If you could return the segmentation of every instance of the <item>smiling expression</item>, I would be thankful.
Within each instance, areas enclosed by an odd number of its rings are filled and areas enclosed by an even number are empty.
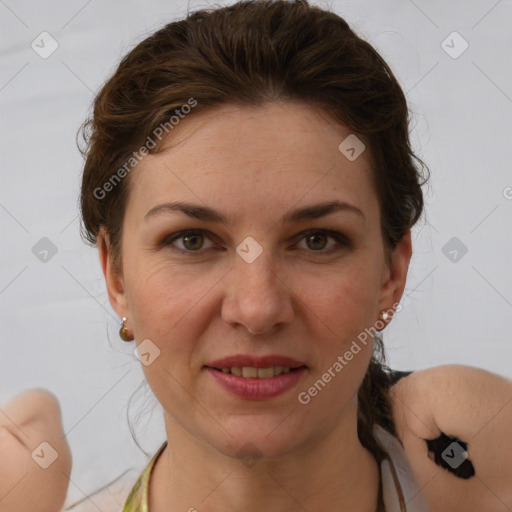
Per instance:
[[[160,356],[142,370],[164,410],[167,422],[230,455],[249,441],[273,456],[313,442],[335,428],[354,399],[371,357],[372,342],[363,348],[308,406],[300,404],[296,396],[319,379],[365,328],[375,324],[381,310],[390,308],[402,293],[405,277],[397,284],[390,284],[381,231],[378,200],[373,185],[368,149],[352,162],[337,147],[352,132],[317,110],[301,103],[275,103],[260,107],[224,106],[191,115],[174,128],[168,150],[145,157],[130,176],[130,190],[123,226],[121,275],[115,285],[109,285],[110,300],[119,315],[127,317],[138,344],[148,338],[160,351]],[[219,360],[236,355],[247,358],[220,362],[228,367],[250,365],[264,367],[289,366],[274,356],[290,357],[302,368],[284,390],[267,396],[237,394],[222,384],[222,371],[212,369]],[[292,373],[277,378],[290,380]]]

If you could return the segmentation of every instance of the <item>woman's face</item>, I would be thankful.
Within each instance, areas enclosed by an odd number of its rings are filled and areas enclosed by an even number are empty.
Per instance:
[[[173,147],[157,155],[148,155],[134,168],[123,228],[122,273],[114,275],[106,248],[100,246],[111,304],[120,317],[125,316],[143,355],[143,371],[152,390],[164,409],[167,433],[190,435],[226,454],[235,456],[250,443],[262,454],[275,457],[312,446],[342,423],[355,425],[354,400],[371,358],[373,339],[363,343],[361,333],[375,325],[382,310],[389,310],[401,298],[410,256],[410,236],[406,236],[394,254],[391,266],[386,265],[377,196],[372,185],[367,149],[356,158],[337,147],[352,133],[305,104],[281,103],[258,108],[227,106],[185,117],[171,132]],[[303,366],[287,375],[267,378],[273,370],[263,370],[259,381],[226,374],[212,367]],[[337,201],[348,206],[322,212],[319,206]],[[172,202],[190,205],[182,210],[163,206]],[[230,356],[244,356],[247,360],[219,361]],[[294,359],[289,365],[277,357]],[[177,232],[195,230],[180,237]]]

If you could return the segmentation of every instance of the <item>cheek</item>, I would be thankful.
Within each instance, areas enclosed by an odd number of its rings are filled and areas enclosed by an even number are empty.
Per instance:
[[[312,292],[308,304],[315,310],[310,312],[309,316],[314,326],[311,330],[317,363],[312,370],[311,376],[301,390],[303,399],[308,400],[314,411],[314,416],[327,424],[332,422],[334,416],[342,411],[357,392],[367,370],[373,351],[373,340],[365,330],[374,323],[375,293],[367,276],[356,279],[337,276],[337,280],[332,279],[327,286],[317,286]]]
[[[138,345],[149,338],[156,348],[146,342],[157,354],[156,359],[148,365],[141,365],[148,382],[158,399],[178,401],[184,398],[183,391],[178,382],[188,389],[193,389],[194,384],[191,368],[195,365],[206,325],[211,319],[208,308],[212,290],[222,277],[223,272],[207,271],[199,272],[198,266],[171,265],[167,262],[152,261],[150,265],[145,262],[135,262],[131,270],[138,269],[138,275],[126,273],[132,277],[126,285],[130,292],[128,298],[133,331]]]
[[[127,293],[132,321],[136,334],[136,339],[152,337],[156,340],[164,341],[167,335],[187,317],[201,301],[209,287],[209,280],[200,278],[194,273],[194,269],[188,270],[178,266],[170,266],[169,263],[150,260],[146,261],[133,261],[132,265],[127,265],[126,275],[131,277],[127,280]]]
[[[194,320],[197,316],[197,309],[209,288],[204,280],[183,269],[155,261],[150,265],[135,261],[132,270],[137,266],[138,275],[132,274],[127,286],[130,291],[128,300],[135,338],[139,347],[149,346],[150,357],[154,357],[149,364],[140,364],[146,379],[157,399],[167,411],[190,407],[188,394],[182,389],[193,389],[190,374],[190,359],[196,347],[196,341],[201,335]],[[147,343],[148,338],[154,346]]]
[[[378,282],[376,274],[354,266],[348,266],[337,270],[332,270],[325,276],[311,276],[306,279],[302,279],[302,285],[298,288],[299,295],[304,303],[322,322],[326,328],[332,328],[332,335],[344,336],[356,334],[367,327],[369,322],[373,324],[378,295]]]
[[[378,293],[378,282],[376,273],[370,272],[361,264],[343,267],[321,279],[308,279],[302,291],[301,296],[308,311],[303,314],[311,322],[309,329],[314,343],[315,359],[318,363],[314,369],[310,385],[319,380],[329,381],[328,390],[316,404],[328,405],[330,398],[337,396],[342,403],[355,393],[363,378],[372,355],[373,343],[371,331],[367,331],[377,320],[376,316]]]
[[[356,336],[373,322],[374,312],[376,304],[377,293],[372,283],[366,281],[362,275],[361,278],[348,281],[342,281],[333,293],[332,297],[331,308],[336,306],[336,314],[333,313],[333,317],[338,323],[338,325],[345,326],[344,331],[351,336]]]

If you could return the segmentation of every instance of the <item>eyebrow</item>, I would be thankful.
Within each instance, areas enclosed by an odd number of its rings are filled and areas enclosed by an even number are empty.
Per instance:
[[[285,223],[298,222],[302,220],[319,218],[337,212],[351,212],[356,214],[365,220],[365,216],[361,210],[355,206],[344,201],[333,200],[333,201],[315,204],[301,208],[295,209],[285,214],[281,219],[281,223]],[[229,226],[229,222],[226,216],[209,207],[183,202],[172,202],[158,205],[150,209],[144,217],[145,221],[159,214],[164,213],[181,212],[188,216],[199,220],[223,223]]]

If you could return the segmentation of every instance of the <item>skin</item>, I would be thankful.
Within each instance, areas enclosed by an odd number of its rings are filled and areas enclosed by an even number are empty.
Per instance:
[[[55,512],[60,510],[64,504],[68,487],[72,464],[71,452],[67,440],[64,436],[60,407],[57,398],[50,392],[40,389],[31,389],[22,392],[0,408],[0,511],[5,512],[25,512],[30,509],[40,512]],[[44,442],[49,443],[57,455],[52,464],[45,468],[35,462],[31,455],[34,453],[49,461],[50,452],[44,444],[42,450],[38,447]]]
[[[507,512],[512,510],[512,438],[512,381],[482,369],[460,365],[444,365],[416,372],[401,380],[392,388],[390,397],[393,409],[393,418],[397,432],[419,486],[433,510],[449,510],[453,512],[481,511],[492,512]],[[459,478],[438,466],[428,457],[424,439],[436,439],[442,432],[467,442],[468,456],[475,469],[475,475],[467,480]]]
[[[410,232],[406,234],[387,264],[380,225],[380,213],[367,152],[350,162],[337,147],[352,132],[305,104],[281,103],[256,108],[228,106],[192,115],[173,129],[173,146],[158,155],[149,155],[133,170],[123,228],[121,271],[115,272],[110,253],[108,234],[102,231],[97,241],[111,305],[120,317],[125,316],[138,344],[148,338],[160,351],[159,357],[142,369],[149,384],[163,408],[168,446],[156,464],[150,486],[150,511],[179,510],[223,511],[298,510],[332,511],[334,503],[343,503],[346,511],[375,512],[377,500],[379,468],[358,440],[356,428],[357,393],[371,357],[372,342],[367,344],[307,406],[298,402],[297,393],[308,389],[350,346],[360,332],[375,325],[381,311],[388,311],[401,299],[411,254]],[[226,392],[204,369],[204,365],[221,357],[240,353],[290,355],[309,366],[296,388],[277,397],[262,401],[241,399]],[[291,209],[333,200],[347,201],[361,210],[363,216],[347,211],[284,225],[279,219]],[[143,219],[154,206],[173,201],[182,201],[210,207],[226,215],[228,223],[192,219],[182,213],[168,212]],[[235,249],[249,235],[262,246],[262,254],[249,265]],[[185,229],[206,229],[203,239],[162,244],[169,235]],[[346,245],[324,236],[308,242],[305,230],[327,229],[344,234],[351,242]],[[245,444],[253,443],[261,457],[249,468],[236,455]],[[180,254],[178,248],[194,254]]]

